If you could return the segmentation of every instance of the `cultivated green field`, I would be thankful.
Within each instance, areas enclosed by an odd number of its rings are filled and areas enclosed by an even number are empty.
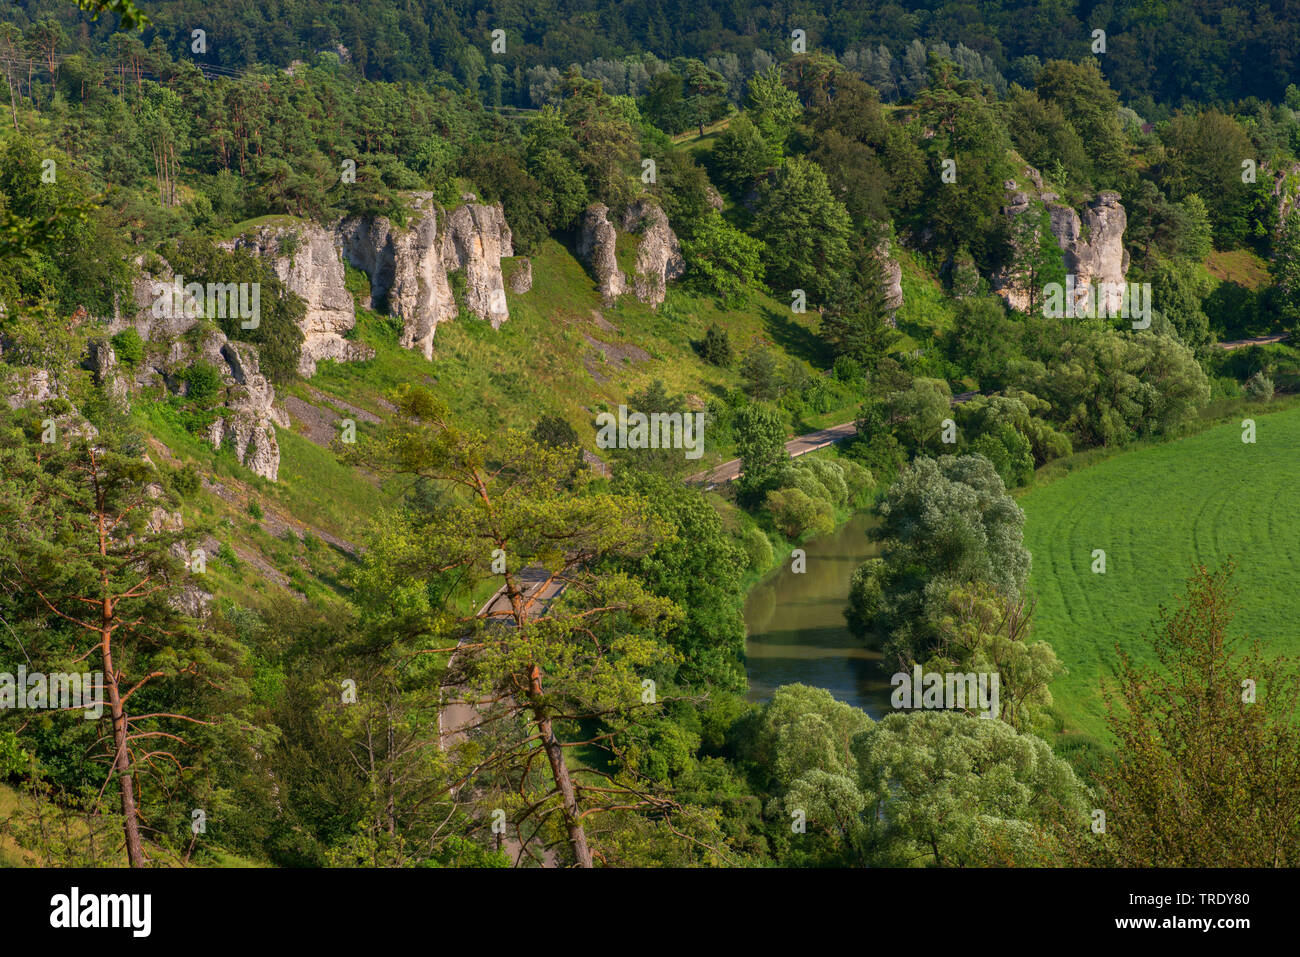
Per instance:
[[[1116,456],[1025,495],[1019,502],[1027,516],[1025,541],[1033,556],[1031,586],[1038,599],[1036,635],[1050,642],[1070,673],[1052,685],[1057,708],[1070,729],[1106,739],[1102,683],[1113,686],[1117,642],[1137,661],[1154,661],[1149,636],[1159,606],[1179,596],[1194,563],[1217,564],[1231,557],[1237,564],[1236,584],[1241,588],[1236,628],[1280,653],[1300,655],[1300,624],[1294,608],[1300,582],[1300,407],[1269,415],[1251,411],[1257,426],[1256,444],[1243,444],[1240,422],[1219,426],[1185,439]],[[1092,573],[1093,549],[1106,551],[1106,573]]]

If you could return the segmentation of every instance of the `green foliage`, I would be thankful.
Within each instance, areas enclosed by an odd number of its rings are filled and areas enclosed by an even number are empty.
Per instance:
[[[576,447],[580,444],[578,434],[568,420],[557,414],[552,413],[543,416],[534,427],[531,434],[532,438],[538,442],[552,448]]]
[[[186,399],[200,410],[210,408],[220,396],[223,385],[219,371],[212,364],[198,359],[189,366],[184,375],[187,387]]]
[[[134,327],[128,327],[112,337],[111,342],[117,359],[129,369],[135,369],[144,359],[144,344]]]
[[[768,143],[749,117],[742,115],[733,119],[718,139],[708,156],[707,163],[713,179],[735,199],[743,199],[763,174],[780,163],[781,150]]]
[[[764,571],[771,565],[774,557],[774,552],[771,541],[763,531],[756,526],[748,526],[741,536],[741,545],[745,552],[747,561],[747,566],[750,571]]]
[[[257,348],[260,370],[274,382],[285,382],[296,378],[303,336],[300,322],[306,311],[306,303],[284,285],[266,261],[242,253],[225,251],[204,240],[184,238],[165,248],[163,254],[175,273],[184,276],[186,283],[248,284],[246,288],[258,287],[259,318],[255,328],[244,329],[244,320],[236,310],[226,309],[227,316],[208,317],[217,323],[227,338],[253,343]]]
[[[745,103],[748,113],[760,135],[779,153],[792,132],[803,111],[797,95],[785,85],[780,67],[773,64],[765,71],[751,77],[747,86]]]
[[[1274,301],[1282,322],[1291,328],[1300,323],[1300,216],[1293,213],[1284,219],[1274,240],[1274,256],[1269,268],[1275,291]]]
[[[834,528],[835,518],[832,504],[824,499],[814,498],[798,487],[790,487],[769,491],[764,500],[763,506],[770,515],[778,530],[787,538],[797,539],[806,533],[817,535],[829,534]]]
[[[729,367],[733,360],[733,353],[729,337],[726,330],[715,322],[710,324],[700,345],[700,354],[703,359],[713,365],[723,368]]]
[[[852,629],[862,635],[873,631],[883,642],[887,654],[905,666],[925,658],[935,646],[944,602],[953,588],[972,583],[989,583],[1013,601],[1022,595],[1029,575],[1030,555],[1022,543],[1024,516],[988,460],[978,454],[915,459],[874,507],[882,522],[872,533],[882,544],[881,557],[867,562],[854,574],[846,616]]]
[[[734,306],[740,302],[746,291],[753,289],[765,291],[763,260],[765,252],[764,244],[728,224],[717,211],[712,211],[698,223],[692,236],[682,242],[682,250],[691,274],[704,289],[718,296],[724,305]]]
[[[1246,382],[1244,388],[1246,394],[1255,400],[1266,401],[1272,399],[1274,392],[1274,385],[1273,380],[1261,371],[1256,371]]]
[[[1057,834],[1083,831],[1087,825],[1088,794],[1067,762],[1055,756],[1044,740],[1019,732],[1004,722],[981,720],[950,711],[925,711],[888,715],[854,740],[862,792],[873,817],[882,822],[877,863],[940,866],[1030,865],[1058,859],[1053,849]]]
[[[665,639],[681,656],[681,663],[673,679],[694,688],[716,688],[742,692],[747,688],[742,663],[745,630],[741,611],[743,596],[741,581],[753,558],[729,538],[716,511],[696,492],[671,479],[640,473],[620,474],[614,486],[621,493],[639,495],[650,503],[651,511],[672,530],[672,535],[644,557],[620,563],[620,567],[639,578],[654,594],[672,601],[686,612],[683,621],[668,632]]]
[[[1087,181],[1098,188],[1120,188],[1126,180],[1127,145],[1119,117],[1119,100],[1093,57],[1076,63],[1058,59],[1048,61],[1036,75],[1035,92],[1043,102],[1058,107],[1063,119],[1087,148],[1083,158],[1067,146],[1067,154],[1073,162],[1086,159]]]
[[[1162,609],[1153,637],[1156,668],[1121,657],[1119,690],[1110,725],[1117,742],[1114,764],[1107,768],[1101,787],[1101,804],[1109,825],[1099,855],[1103,863],[1120,866],[1194,867],[1198,866],[1287,867],[1300,856],[1300,790],[1294,769],[1300,767],[1300,737],[1296,726],[1297,675],[1291,663],[1280,665],[1264,654],[1262,642],[1245,640],[1232,626],[1239,594],[1232,584],[1232,563],[1215,570],[1196,567],[1175,607]],[[1232,828],[1223,829],[1219,809],[1229,805],[1252,809]]]
[[[753,503],[772,487],[782,473],[790,458],[785,448],[787,426],[785,416],[772,405],[756,402],[738,410],[732,426],[738,455],[741,461],[742,474],[737,484],[741,497]]]
[[[1124,444],[1135,437],[1171,433],[1197,413],[1209,399],[1209,382],[1188,347],[1174,338],[1144,332],[1130,335],[1088,325],[1068,325],[1050,320],[1036,320],[1028,325],[1024,340],[1031,361],[1014,363],[1008,381],[1051,403],[1050,420],[1070,436],[1076,446]]]
[[[849,241],[853,227],[844,206],[832,196],[824,171],[814,163],[796,156],[783,164],[773,178],[760,187],[755,213],[755,231],[765,244],[768,283],[776,289],[787,290],[804,289],[811,303],[822,303],[834,293],[849,262]]]
[[[913,866],[979,866],[1041,863],[1050,860],[1059,835],[1086,826],[1087,793],[1066,762],[1054,756],[1047,744],[1002,722],[977,720],[955,712],[894,713],[875,723],[861,711],[834,700],[828,692],[800,685],[779,687],[764,712],[751,757],[769,773],[782,823],[798,814],[806,823],[807,833],[786,852],[790,864]]]

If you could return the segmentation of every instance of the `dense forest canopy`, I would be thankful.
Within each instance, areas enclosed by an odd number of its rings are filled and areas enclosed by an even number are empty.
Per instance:
[[[1300,11],[1294,2],[1244,3],[1227,0],[1177,0],[1167,3],[1044,3],[1016,0],[840,4],[822,0],[773,4],[684,0],[647,4],[636,0],[454,3],[437,0],[320,0],[271,0],[253,5],[233,0],[161,0],[148,6],[153,25],[144,35],[146,45],[157,35],[173,53],[190,46],[192,29],[207,29],[213,41],[201,61],[224,68],[244,68],[261,62],[281,66],[340,46],[367,78],[417,82],[444,75],[495,92],[514,105],[532,105],[538,72],[603,60],[627,82],[625,59],[690,57],[715,61],[726,70],[750,72],[756,55],[761,61],[788,47],[792,30],[804,30],[809,49],[817,47],[887,76],[905,75],[912,43],[964,45],[1009,81],[1022,80],[1033,60],[1076,59],[1093,50],[1093,30],[1104,30],[1107,38],[1107,79],[1122,98],[1144,113],[1152,105],[1221,104],[1252,97],[1277,102],[1295,77],[1297,21]],[[92,25],[58,0],[14,0],[22,24],[53,15],[65,22],[71,35],[102,45],[112,36],[112,16]],[[506,30],[506,50],[487,63],[482,52],[495,29]]]

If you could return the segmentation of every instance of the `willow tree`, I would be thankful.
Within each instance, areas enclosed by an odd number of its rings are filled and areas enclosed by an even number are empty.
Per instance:
[[[614,492],[585,470],[574,471],[573,448],[553,448],[516,429],[491,436],[457,427],[441,404],[423,389],[402,388],[394,397],[398,414],[377,438],[352,450],[356,460],[384,472],[417,480],[420,505],[383,518],[368,550],[359,590],[389,595],[388,645],[394,654],[450,654],[442,734],[448,745],[468,756],[459,784],[501,801],[512,796],[512,822],[523,852],[537,833],[554,822],[575,864],[586,868],[619,852],[613,839],[607,855],[588,838],[593,820],[608,828],[629,827],[643,847],[647,827],[690,843],[700,817],[633,775],[619,756],[624,732],[655,714],[660,706],[651,676],[677,659],[663,635],[683,618],[679,608],[603,559],[646,556],[669,532],[641,496]],[[507,782],[492,794],[493,774]],[[583,746],[581,766],[568,754]]]

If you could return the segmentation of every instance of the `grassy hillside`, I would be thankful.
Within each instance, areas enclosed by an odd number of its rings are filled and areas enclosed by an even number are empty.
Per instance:
[[[574,427],[585,447],[594,449],[593,414],[612,408],[657,378],[670,389],[705,401],[742,385],[738,361],[726,370],[704,363],[693,347],[713,321],[725,328],[738,355],[757,341],[799,360],[825,362],[814,313],[793,314],[787,304],[754,292],[733,310],[675,284],[657,312],[626,294],[613,307],[603,307],[592,278],[564,245],[549,239],[532,258],[534,286],[527,294],[507,294],[510,318],[498,331],[467,315],[437,328],[433,362],[397,345],[397,321],[359,309],[358,337],[376,349],[376,359],[365,363],[323,363],[315,378],[290,390],[307,398],[306,387],[377,414],[383,414],[383,393],[406,381],[429,384],[467,424],[490,431],[511,426],[529,428],[546,412],[562,414]],[[825,414],[827,421],[853,418],[856,402]],[[732,450],[709,447],[706,432],[706,461],[724,461]]]
[[[403,489],[340,464],[331,443],[339,437],[341,421],[351,418],[361,435],[391,411],[386,394],[403,383],[423,384],[442,396],[462,422],[490,433],[511,427],[530,428],[546,413],[560,414],[573,425],[583,446],[595,451],[593,417],[659,378],[696,408],[741,386],[739,358],[726,370],[703,362],[693,345],[714,321],[728,330],[737,357],[756,342],[808,365],[826,363],[814,313],[794,315],[785,304],[755,292],[731,310],[675,284],[657,311],[626,295],[613,307],[603,307],[593,279],[562,243],[548,239],[532,258],[534,286],[527,294],[507,293],[511,317],[498,331],[467,314],[438,328],[432,361],[397,344],[401,320],[359,306],[370,285],[363,273],[348,269],[348,285],[359,303],[356,337],[375,348],[375,359],[356,363],[322,362],[315,377],[277,386],[277,401],[287,409],[292,427],[276,429],[281,458],[278,483],[267,482],[240,466],[229,449],[215,451],[188,428],[170,404],[136,401],[133,413],[154,439],[151,455],[161,466],[194,468],[208,479],[184,509],[186,522],[211,524],[207,587],[218,596],[258,609],[286,587],[319,602],[338,591],[376,509],[398,503]],[[850,420],[857,410],[855,400],[794,424],[801,431]],[[702,468],[733,457],[733,448],[713,445],[706,430]],[[504,262],[507,278],[519,263]]]
[[[1019,502],[1028,516],[1024,539],[1034,559],[1030,585],[1038,598],[1036,635],[1049,641],[1070,672],[1052,685],[1057,707],[1069,726],[1100,738],[1105,738],[1103,686],[1112,685],[1118,644],[1138,662],[1153,661],[1149,637],[1155,610],[1181,592],[1194,563],[1214,565],[1230,558],[1236,562],[1240,599],[1236,626],[1278,654],[1300,653],[1292,600],[1300,580],[1300,543],[1291,531],[1300,523],[1300,501],[1293,492],[1300,441],[1300,407],[1269,415],[1251,411],[1257,426],[1257,443],[1243,444],[1240,422],[1221,425],[1189,438],[1116,456],[1025,495]],[[1106,573],[1093,574],[1093,549],[1106,551]]]

